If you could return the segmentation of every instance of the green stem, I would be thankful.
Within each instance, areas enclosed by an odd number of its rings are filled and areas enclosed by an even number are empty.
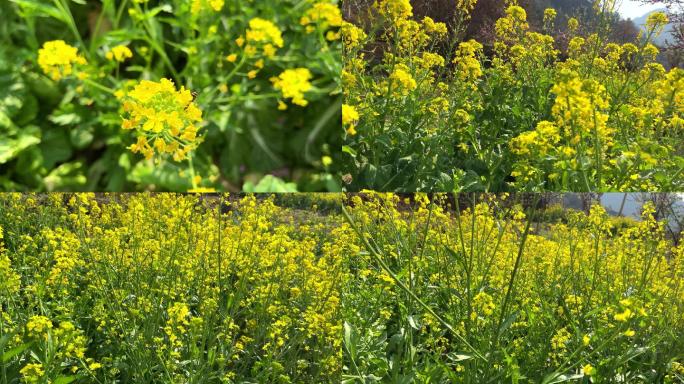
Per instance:
[[[115,92],[115,90],[98,83],[87,78],[86,78],[82,80],[82,81],[87,84],[113,95]]]
[[[473,353],[477,357],[487,362],[487,359],[479,352],[462,336],[454,329],[452,325],[447,322],[440,316],[429,306],[424,302],[411,290],[405,285],[383,260],[380,254],[368,241],[351,217],[344,205],[342,207],[342,211],[346,221],[352,228],[364,245],[367,250],[386,273],[390,275],[400,288],[406,292],[410,296],[448,330],[460,341],[468,347]]]
[[[197,184],[195,180],[195,172],[193,159],[192,154],[188,154],[188,158],[189,168],[191,180],[192,189],[197,189]]]
[[[68,3],[64,0],[54,0],[55,5],[60,11],[63,15],[66,23],[74,35],[79,44],[83,49],[87,59],[91,58],[90,57],[90,52],[86,48],[86,46],[79,32],[72,14],[69,7]]]

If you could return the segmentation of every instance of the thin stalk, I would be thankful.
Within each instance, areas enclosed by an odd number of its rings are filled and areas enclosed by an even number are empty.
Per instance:
[[[405,291],[410,296],[431,315],[446,328],[460,341],[466,345],[472,352],[475,356],[487,362],[487,359],[478,351],[462,336],[454,329],[452,325],[447,322],[440,316],[429,306],[424,302],[401,281],[398,277],[386,264],[379,253],[368,241],[356,224],[345,207],[342,205],[342,211],[346,221],[352,228],[364,245],[365,247],[386,273],[388,273],[401,289]]]
[[[500,317],[498,322],[497,329],[495,333],[497,341],[497,343],[501,332],[501,325],[503,324],[509,302],[513,291],[515,279],[520,268],[525,245],[529,232],[530,227],[532,220],[532,210],[531,208],[528,218],[522,237],[511,276],[509,280],[507,291],[502,305]],[[535,200],[535,206],[536,204],[536,198]]]

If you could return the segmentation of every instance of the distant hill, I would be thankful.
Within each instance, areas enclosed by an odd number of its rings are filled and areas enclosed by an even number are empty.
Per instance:
[[[663,32],[655,41],[657,45],[664,45],[673,38],[672,34],[673,28],[673,24],[668,24]],[[632,20],[637,27],[645,31],[645,26],[647,18],[653,13],[660,12],[667,12],[667,9],[663,8],[664,9],[658,9],[647,13],[640,17],[636,18]]]

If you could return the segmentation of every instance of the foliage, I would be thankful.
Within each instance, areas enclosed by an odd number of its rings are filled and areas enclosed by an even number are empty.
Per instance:
[[[642,221],[616,227],[599,205],[592,206],[590,213],[567,212],[568,222],[555,224],[542,232],[536,231],[537,211],[524,212],[517,206],[487,195],[471,196],[471,205],[452,212],[441,207],[442,196],[416,195],[414,209],[398,208],[409,205],[390,193],[354,196],[346,208],[347,219],[362,240],[362,251],[346,260],[353,275],[343,287],[344,349],[344,383],[392,382],[397,383],[422,382],[437,383],[526,382],[542,383],[579,382],[681,383],[684,372],[682,357],[684,324],[684,245],[675,246],[664,237],[664,223],[654,221],[652,205],[645,208]]]
[[[338,220],[315,221],[274,205],[272,198],[235,198],[169,194],[99,195],[54,193],[47,195],[0,194],[0,242],[0,381],[4,383],[111,383],[115,382],[216,383],[336,383],[339,379],[341,363],[340,281],[342,260],[348,249]]]
[[[272,173],[304,190],[340,190],[329,172],[332,157],[339,149],[339,131],[341,44],[338,31],[342,18],[336,0],[259,2],[228,0],[97,0],[13,0],[0,3],[3,24],[0,28],[0,162],[0,189],[41,191],[78,190],[128,191],[133,190],[241,190],[244,182]]]
[[[532,31],[525,9],[512,0],[503,17],[494,23],[495,41],[490,55],[478,41],[461,39],[474,2],[463,2],[450,29],[428,17],[416,21],[409,1],[383,0],[368,10],[368,18],[360,27],[346,22],[342,29],[345,46],[342,77],[345,100],[342,117],[346,135],[343,151],[347,156],[342,177],[349,190],[414,191],[674,191],[682,188],[684,165],[684,70],[676,68],[668,72],[655,59],[659,51],[651,42],[668,21],[664,14],[651,15],[646,33],[637,41],[621,45],[609,42],[614,1],[595,1],[598,25],[589,30],[576,19],[557,20],[557,11],[547,9],[541,31]],[[550,33],[562,26],[568,46],[560,46]]]

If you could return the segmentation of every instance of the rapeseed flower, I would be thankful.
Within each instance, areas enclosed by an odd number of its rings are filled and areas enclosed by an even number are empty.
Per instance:
[[[41,338],[47,340],[48,337],[47,332],[53,328],[52,321],[48,318],[41,315],[31,316],[26,325],[27,333],[31,336],[37,338]]]
[[[212,10],[215,12],[221,11],[224,5],[224,0],[193,0],[191,6],[191,13],[196,15],[203,11],[203,10],[208,9]]]
[[[151,159],[156,152],[160,155],[172,154],[175,161],[184,160],[189,152],[199,144],[197,123],[202,122],[202,113],[193,101],[191,93],[183,87],[177,91],[172,81],[162,78],[159,82],[144,80],[124,97],[123,110],[127,115],[122,124],[122,128],[126,130],[135,130],[138,136],[138,141],[129,147],[133,153],[142,153],[147,159]]]
[[[131,50],[127,46],[123,45],[119,45],[114,47],[106,53],[106,59],[113,61],[122,62],[129,58],[132,58],[133,55]]]
[[[271,57],[275,55],[277,49],[284,47],[284,41],[281,32],[273,22],[260,18],[253,18],[249,23],[249,27],[246,32],[245,39],[241,38],[238,39],[238,45],[243,45],[240,43],[246,40],[245,52],[249,54],[256,54],[260,48],[265,57]]]
[[[389,78],[392,83],[392,87],[393,93],[403,96],[407,96],[409,93],[417,88],[417,83],[410,73],[410,69],[406,65],[402,64],[398,64],[390,75]]]
[[[395,23],[399,20],[407,19],[413,16],[412,7],[409,0],[379,0],[374,3],[374,7],[377,9],[380,14],[387,18],[391,21]]]
[[[343,104],[342,107],[342,125],[346,130],[348,134],[352,135],[356,135],[355,124],[359,120],[360,116],[358,112],[354,106]]]
[[[307,32],[312,32],[316,29],[310,25],[312,24],[317,24],[324,30],[333,27],[340,27],[343,22],[342,15],[340,9],[337,5],[327,2],[316,2],[313,7],[306,11],[300,19],[300,24],[303,26],[307,26]]]
[[[474,40],[468,40],[470,41],[460,43],[456,53],[456,56],[453,61],[457,66],[457,74],[460,79],[464,81],[473,81],[481,77],[483,73],[478,56],[482,52],[483,47],[480,43]]]
[[[45,374],[42,363],[28,363],[19,371],[22,376],[22,382],[27,383],[37,383],[41,382],[42,378]]]
[[[47,41],[38,52],[38,63],[44,73],[52,79],[56,81],[60,80],[73,74],[75,66],[86,64],[86,60],[78,54],[78,49],[65,43],[63,40]]]
[[[646,24],[646,28],[653,33],[656,37],[660,35],[663,31],[665,27],[669,22],[669,20],[666,14],[662,12],[655,12],[650,14],[647,18]]]
[[[305,93],[312,89],[312,86],[309,80],[311,80],[312,76],[311,72],[306,68],[298,68],[296,69],[289,69],[282,72],[278,77],[274,77],[270,79],[275,89],[281,91],[284,98],[291,99],[292,103],[303,107],[308,105],[308,101],[304,97]]]

